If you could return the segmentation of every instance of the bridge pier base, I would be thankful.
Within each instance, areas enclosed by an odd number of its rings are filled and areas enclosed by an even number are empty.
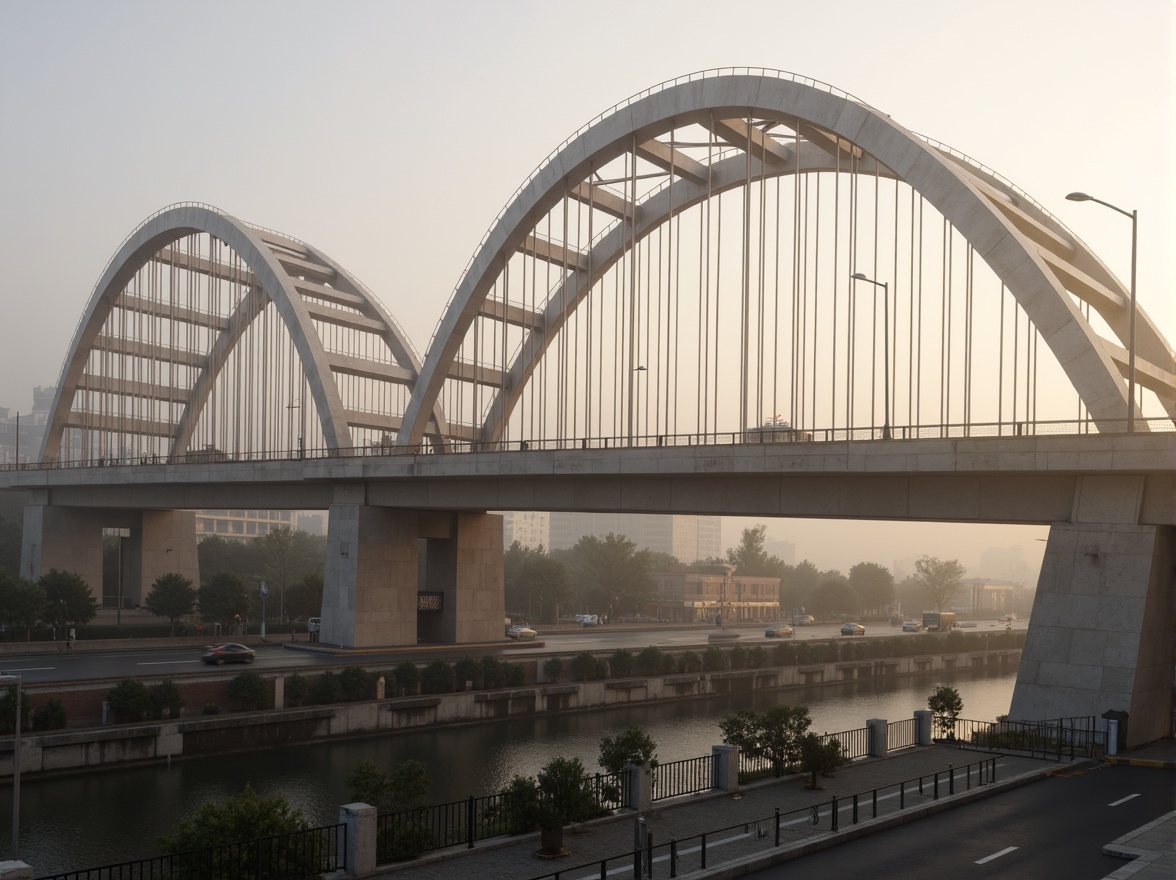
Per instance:
[[[1170,736],[1173,676],[1171,651],[1176,623],[1173,612],[1176,531],[1173,527],[1079,522],[1052,525],[1010,710],[1010,720],[1041,720],[1083,716],[1100,716],[1110,708],[1129,712],[1128,746]]]
[[[368,647],[416,644],[418,640],[440,643],[463,643],[502,640],[504,619],[502,517],[485,514],[404,511],[341,502],[330,507],[322,617],[321,642],[349,647]]]
[[[33,503],[25,506],[20,575],[34,581],[52,569],[72,572],[80,576],[90,587],[94,598],[101,603],[103,599],[103,528],[124,529],[130,533],[120,548],[121,591],[116,590],[114,600],[120,593],[125,607],[141,605],[155,581],[164,574],[177,573],[189,579],[197,588],[200,582],[195,533],[195,514],[190,511],[164,510],[137,510],[70,507]]]

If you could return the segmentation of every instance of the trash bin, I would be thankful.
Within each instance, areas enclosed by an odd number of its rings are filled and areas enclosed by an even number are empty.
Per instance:
[[[1103,713],[1102,718],[1107,720],[1107,729],[1108,733],[1106,745],[1106,754],[1114,756],[1126,749],[1129,712],[1113,709]]]

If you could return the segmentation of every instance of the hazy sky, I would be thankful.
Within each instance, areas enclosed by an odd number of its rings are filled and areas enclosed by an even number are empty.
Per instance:
[[[690,71],[731,65],[777,67],[828,82],[993,168],[1028,192],[1084,239],[1124,278],[1129,270],[1130,223],[1100,206],[1063,201],[1076,188],[1140,213],[1138,302],[1171,336],[1176,320],[1173,292],[1173,3],[1169,0],[852,0],[823,4],[791,0],[531,2],[324,2],[0,0],[0,232],[4,317],[0,324],[0,405],[27,412],[33,385],[54,385],[74,327],[105,262],[142,219],[171,202],[208,202],[247,221],[281,230],[319,246],[376,291],[422,352],[468,259],[504,203],[535,166],[580,125],[633,93]],[[771,528],[823,567],[833,566],[851,528],[855,546],[882,564],[920,552],[968,559],[973,544],[1036,546],[1043,530],[793,523]]]

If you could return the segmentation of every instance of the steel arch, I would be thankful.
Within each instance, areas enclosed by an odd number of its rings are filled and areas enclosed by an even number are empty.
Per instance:
[[[653,139],[677,126],[713,115],[719,118],[758,116],[801,122],[829,135],[833,151],[857,148],[879,163],[879,173],[905,181],[956,227],[1006,286],[1037,328],[1100,428],[1122,423],[1126,413],[1125,353],[1098,336],[1069,294],[1090,303],[1121,341],[1128,339],[1128,292],[1090,249],[1027,195],[988,170],[944,146],[917,135],[860,101],[783,72],[714,74],[665,85],[615,107],[566,142],[522,187],[489,231],[459,283],[431,343],[398,440],[404,446],[421,442],[428,413],[438,399],[463,339],[489,295],[500,265],[521,247],[531,228],[530,218],[544,214],[585,180],[592,170],[624,153],[632,142]],[[566,300],[557,293],[548,298],[543,338],[529,337],[508,372],[506,386],[499,391],[480,432],[483,441],[498,438],[516,400],[546,348],[597,276],[575,276],[576,288]],[[1176,417],[1176,360],[1171,346],[1144,312],[1136,312],[1140,382],[1156,392],[1171,416]],[[613,264],[633,241],[618,234],[599,241],[590,257],[594,269]],[[653,202],[654,195],[634,211],[645,235],[668,217]],[[681,190],[674,200],[676,211],[690,195]],[[685,190],[689,182],[678,178],[670,186]],[[810,157],[811,166],[800,171],[824,170]],[[707,172],[713,179],[720,170],[718,163]]]
[[[60,457],[62,438],[91,352],[110,313],[117,307],[122,291],[138,271],[162,249],[188,235],[202,233],[216,237],[237,254],[259,282],[230,315],[200,367],[199,376],[188,391],[181,414],[173,426],[169,453],[173,458],[187,451],[197,419],[227,358],[252,321],[272,302],[292,341],[317,411],[327,447],[334,450],[353,446],[348,415],[335,382],[329,356],[313,324],[312,315],[297,290],[297,268],[284,263],[278,252],[282,248],[302,249],[335,272],[334,289],[356,299],[363,316],[375,322],[384,341],[412,383],[419,374],[420,361],[403,332],[374,297],[357,280],[322,253],[295,240],[247,224],[210,206],[190,203],[165,208],[145,221],[125,240],[100,277],[76,331],[63,366],[42,447],[41,461],[55,461]],[[445,427],[438,410],[434,424]]]

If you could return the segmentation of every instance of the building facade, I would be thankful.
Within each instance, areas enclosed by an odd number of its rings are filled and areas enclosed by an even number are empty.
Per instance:
[[[550,514],[550,549],[570,549],[585,535],[603,537],[611,533],[625,536],[640,548],[668,554],[687,564],[702,560],[719,557],[721,553],[721,516],[650,515],[555,512]]]
[[[770,621],[780,619],[779,578],[681,572],[656,572],[652,574],[656,596],[649,602],[647,613],[661,620],[694,623],[714,623],[721,618],[722,623],[737,623],[743,621]]]

